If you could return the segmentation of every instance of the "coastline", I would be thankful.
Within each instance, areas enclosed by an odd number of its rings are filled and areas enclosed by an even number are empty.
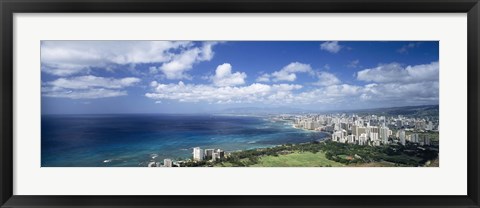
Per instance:
[[[275,123],[280,121],[285,123],[285,127],[310,133],[318,133],[325,134],[326,136],[319,139],[306,142],[292,143],[285,143],[272,145],[265,147],[258,147],[243,149],[225,151],[225,153],[229,155],[233,153],[239,153],[247,151],[255,151],[268,149],[278,147],[290,145],[301,145],[308,144],[314,142],[324,143],[324,142],[330,138],[331,134],[331,133],[323,131],[305,129],[296,127],[291,121],[285,120],[274,120],[270,118],[266,118],[267,122]],[[237,116],[244,117],[265,118],[264,116],[260,116],[240,115],[234,115]],[[176,162],[193,161],[192,158],[186,158],[186,159],[178,161]],[[226,117],[226,114],[221,115]],[[254,141],[252,144],[255,143]]]
[[[328,135],[329,136],[333,135],[329,132],[316,130],[312,130],[301,128],[295,126],[295,124],[291,123],[291,127],[295,129],[297,129],[309,132],[323,133]]]

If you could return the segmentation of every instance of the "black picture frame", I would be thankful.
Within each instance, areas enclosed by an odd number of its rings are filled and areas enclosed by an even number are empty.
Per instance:
[[[480,207],[479,196],[479,130],[478,124],[479,114],[479,58],[479,20],[480,6],[478,0],[327,0],[166,0],[71,0],[0,0],[1,20],[1,39],[0,108],[1,119],[0,134],[0,207],[164,207],[370,207],[374,206],[381,207]],[[234,13],[322,13],[326,12],[331,13],[468,13],[468,158],[468,194],[464,196],[354,196],[219,196],[93,196],[89,195],[75,196],[35,196],[13,195],[13,182],[14,178],[13,169],[13,111],[15,107],[13,101],[13,14],[18,13],[118,13],[116,12],[135,13],[187,13],[191,12]]]

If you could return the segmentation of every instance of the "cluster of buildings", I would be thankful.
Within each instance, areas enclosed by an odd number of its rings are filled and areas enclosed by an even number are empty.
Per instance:
[[[332,141],[344,143],[347,143],[363,145],[369,145],[378,146],[382,144],[389,144],[389,138],[392,134],[392,130],[384,126],[380,127],[376,126],[362,126],[352,125],[351,130],[347,129],[340,128],[332,133]]]
[[[210,160],[211,161],[217,161],[217,160],[225,158],[225,154],[224,150],[218,149],[206,149],[204,150],[199,147],[195,147],[194,149],[193,147],[193,160],[196,161]]]
[[[216,161],[222,159],[226,157],[226,154],[224,150],[220,149],[202,149],[199,147],[195,147],[192,152],[193,156],[193,161]],[[192,160],[180,161],[171,161],[173,160],[168,158],[163,160],[163,165],[161,162],[151,161],[148,163],[148,167],[182,167],[182,165],[186,162],[187,162]]]
[[[162,162],[158,162],[152,161],[148,163],[148,167],[175,167],[179,165],[175,163],[170,159],[164,159],[163,164],[160,163]]]
[[[355,114],[351,115],[342,114],[332,115],[327,115],[311,114],[309,115],[282,115],[282,119],[293,121],[294,127],[303,129],[321,131],[331,133],[331,140],[337,142],[364,145],[378,146],[388,144],[395,142],[405,145],[407,141],[424,145],[430,145],[431,140],[427,134],[423,134],[423,132],[438,131],[438,120],[430,118],[413,118],[405,117],[401,115],[393,117],[380,116],[374,115],[360,116]]]

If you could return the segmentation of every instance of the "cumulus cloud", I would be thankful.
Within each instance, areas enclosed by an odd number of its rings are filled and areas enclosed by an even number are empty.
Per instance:
[[[221,65],[220,65],[216,68],[215,75],[211,76],[210,78],[214,85],[219,86],[232,86],[241,85],[245,84],[245,78],[248,76],[243,72],[238,72],[232,73],[232,67],[229,63],[225,63]]]
[[[269,103],[276,102],[279,97],[285,98],[291,96],[294,90],[302,89],[302,85],[286,84],[280,84],[268,85],[259,83],[255,83],[247,86],[220,86],[196,84],[186,84],[181,81],[176,84],[163,84],[155,81],[151,83],[152,88],[152,92],[144,94],[147,97],[156,100],[168,99],[169,100],[175,100],[181,102],[199,102],[203,101],[213,103]]]
[[[186,84],[181,81],[177,83],[164,84],[153,81],[151,84],[151,92],[144,95],[156,101],[155,102],[163,100],[174,100],[180,102],[204,102],[221,104],[238,103],[271,104],[281,105],[290,104],[298,104],[333,103],[344,102],[349,99],[352,99],[361,95],[363,88],[359,86],[345,84],[341,84],[328,86],[322,86],[318,88],[302,91],[303,86],[296,84],[266,84],[256,83],[245,86],[221,86],[194,84]]]
[[[87,76],[82,76],[70,78],[60,78],[53,81],[44,83],[42,87],[42,94],[47,97],[55,97],[77,99],[92,99],[110,97],[122,96],[127,95],[127,93],[124,88],[132,86],[142,81],[138,78],[133,77],[129,77],[118,79],[112,78],[98,77],[89,75]]]
[[[60,78],[50,82],[48,84],[55,87],[59,87],[69,89],[87,89],[93,87],[100,87],[112,89],[118,89],[130,86],[141,81],[139,78],[131,77],[123,78],[119,79],[99,77],[89,75],[87,76],[82,76],[71,78]]]
[[[156,101],[171,100],[182,102],[203,102],[224,104],[233,103],[278,104],[284,105],[295,104],[303,104],[307,105],[316,104],[337,105],[367,107],[380,103],[383,105],[428,104],[438,103],[438,62],[404,67],[396,63],[384,64],[377,67],[360,71],[357,76],[358,80],[368,82],[363,85],[346,84],[333,74],[328,72],[317,72],[318,81],[315,88],[305,88],[301,85],[295,84],[273,84],[255,83],[243,86],[245,77],[239,72],[232,72],[231,64],[223,64],[217,67],[215,75],[209,76],[213,84],[186,84],[182,82],[166,84],[155,81],[150,83],[151,90],[145,96]],[[297,63],[288,65],[278,72],[309,72],[311,68],[301,64]],[[272,74],[262,74],[257,80],[263,77],[268,81],[279,78]]]
[[[338,42],[338,41],[328,41],[330,42],[325,42],[320,45],[322,51],[323,50],[328,51],[328,52],[333,53],[337,53],[341,50],[343,46],[339,45]]]
[[[256,81],[259,82],[270,82],[270,79],[271,75],[267,74],[263,74],[261,75],[258,77],[257,77]]]
[[[383,83],[392,82],[398,82],[407,83],[425,81],[434,81],[439,79],[439,66],[438,62],[430,62],[432,63],[419,65],[403,67],[402,65],[397,63],[383,64],[373,68],[362,70],[357,73],[357,79],[362,81],[371,82]]]
[[[297,77],[295,73],[308,73],[313,74],[313,71],[310,65],[308,64],[301,63],[297,62],[292,62],[281,69],[281,70],[273,72],[270,76],[273,78],[273,81],[291,81],[289,82],[295,81]]]
[[[199,62],[210,60],[214,55],[212,48],[215,42],[205,42],[200,46],[192,42],[184,41],[42,41],[41,48],[41,55],[42,71],[46,73],[58,76],[67,76],[81,73],[85,74],[94,69],[99,69],[111,70],[120,65],[127,65],[131,67],[137,64],[160,64],[159,68],[152,68],[149,72],[161,72],[165,74],[167,78],[175,79],[189,77],[184,73],[193,67],[192,65]]]
[[[363,88],[361,92],[360,99],[364,101],[390,102],[406,104],[427,104],[438,103],[439,95],[439,66],[438,62],[432,62],[430,63],[404,67],[400,64],[397,63],[383,64],[373,68],[362,70],[357,73],[357,80],[368,82]]]
[[[201,102],[224,104],[236,103],[249,104],[296,105],[310,105],[315,104],[356,106],[367,107],[377,103],[394,105],[403,104],[410,104],[414,105],[438,103],[438,82],[431,82],[400,84],[399,83],[355,85],[345,84],[339,84],[327,86],[321,86],[311,89],[304,89],[303,86],[294,84],[272,84],[272,85],[257,83],[245,86],[228,86],[222,87],[211,85],[206,85],[186,84],[182,82],[167,84],[152,82],[151,92],[145,94],[146,97],[150,98],[156,102],[164,100],[171,100],[181,102],[188,102],[192,103]]]
[[[333,74],[326,72],[318,72],[317,74],[318,80],[315,84],[314,82],[315,85],[323,86],[327,86],[336,85],[341,83],[340,79],[339,79]]]
[[[302,92],[296,95],[295,96],[295,102],[303,104],[313,104],[317,103],[326,104],[332,104],[349,102],[352,104],[356,104],[356,98],[362,92],[362,87],[353,85],[345,84],[341,84],[337,85],[325,86],[308,91]]]
[[[192,68],[194,64],[203,61],[208,61],[212,59],[214,54],[212,50],[213,43],[206,43],[200,48],[193,48],[185,51],[179,54],[174,55],[171,61],[166,62],[162,64],[159,68],[166,76],[167,79],[181,79],[185,78],[189,79],[191,77],[185,72]]]
[[[395,102],[405,104],[405,103],[416,104],[423,104],[434,103],[438,102],[439,96],[439,81],[425,81],[427,82],[409,83],[393,83],[371,84],[366,85],[363,90],[360,98],[363,100],[373,100],[379,102]]]
[[[285,81],[291,82],[295,81],[297,77],[296,73],[308,73],[312,75],[314,74],[314,72],[309,64],[306,64],[298,62],[293,62],[285,66],[280,70],[278,71],[274,71],[274,72],[270,74],[266,73],[260,75],[256,80],[258,82],[268,82],[272,81],[276,82]]]

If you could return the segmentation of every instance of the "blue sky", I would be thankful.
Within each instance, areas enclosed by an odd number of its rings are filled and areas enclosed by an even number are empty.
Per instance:
[[[42,95],[42,114],[105,113],[205,113],[240,107],[288,107],[322,111],[415,105],[438,104],[439,45],[438,41],[395,41],[391,42],[379,41],[241,41],[219,42],[157,41],[41,41]]]

